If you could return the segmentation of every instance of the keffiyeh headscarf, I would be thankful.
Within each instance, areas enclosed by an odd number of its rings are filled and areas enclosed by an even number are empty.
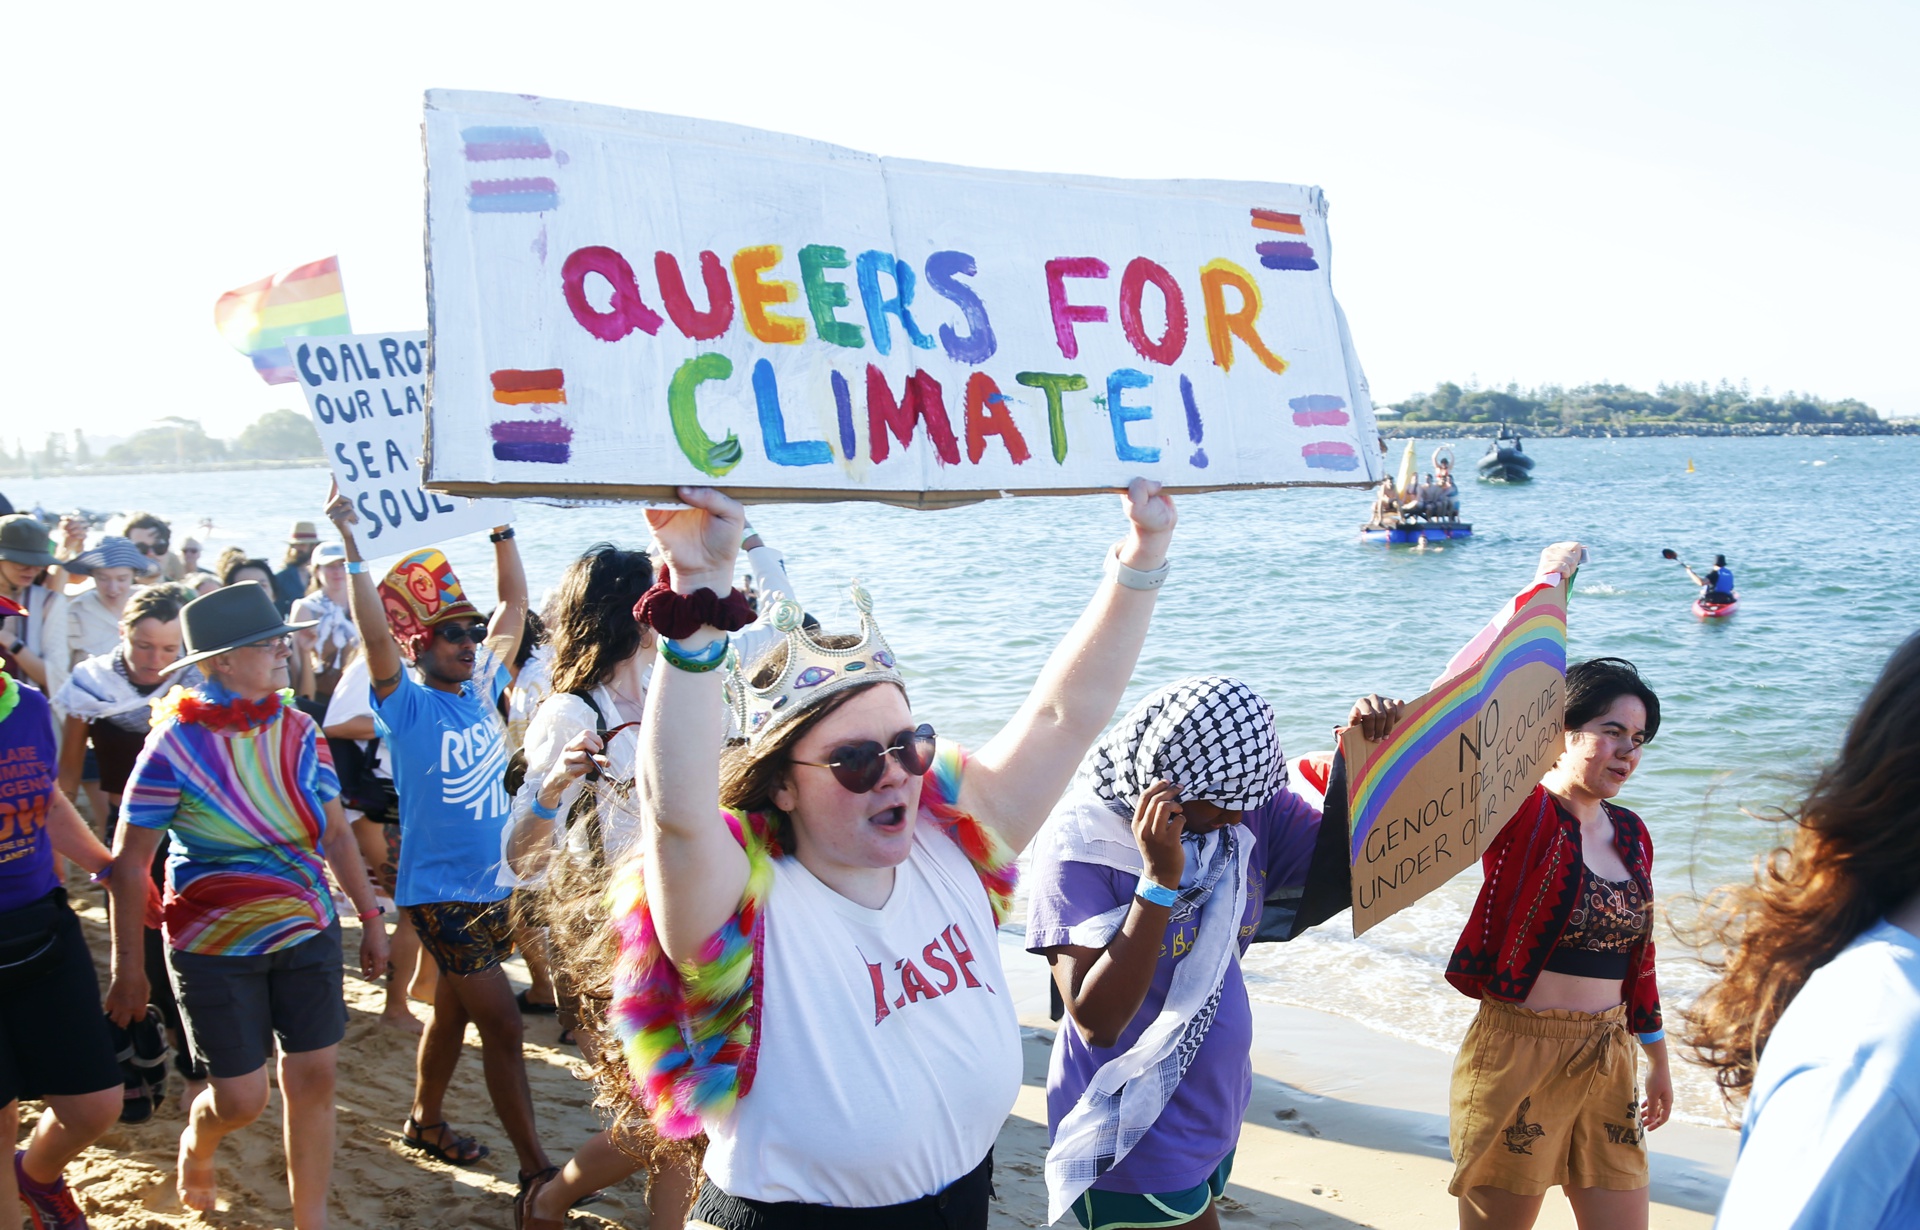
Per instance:
[[[1182,800],[1204,800],[1232,810],[1248,811],[1267,802],[1287,783],[1288,775],[1270,706],[1243,681],[1216,675],[1181,679],[1147,696],[1092,748],[1082,764],[1074,785],[1084,785],[1118,813],[1131,818],[1143,794],[1155,780],[1166,780],[1179,786]]]

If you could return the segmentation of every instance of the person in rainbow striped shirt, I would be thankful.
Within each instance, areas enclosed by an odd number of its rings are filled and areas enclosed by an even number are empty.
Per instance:
[[[122,1026],[148,1010],[143,931],[149,867],[164,835],[170,842],[162,920],[168,969],[194,1051],[210,1070],[210,1084],[196,1096],[179,1146],[177,1182],[182,1202],[202,1212],[215,1207],[214,1153],[221,1139],[253,1122],[265,1108],[269,1093],[268,1062],[278,1041],[289,1184],[297,1230],[323,1228],[332,1166],[336,1050],[345,1032],[341,932],[321,865],[325,861],[359,913],[361,972],[370,979],[386,967],[388,952],[381,912],[340,805],[338,781],[316,722],[283,699],[294,626],[285,624],[264,588],[243,582],[198,598],[180,612],[188,653],[165,673],[200,662],[207,681],[191,689],[178,686],[152,705],[154,726],[128,781],[113,863],[113,961],[107,1015]]]

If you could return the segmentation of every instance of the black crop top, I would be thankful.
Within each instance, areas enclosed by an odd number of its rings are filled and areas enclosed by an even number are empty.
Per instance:
[[[1606,881],[1583,864],[1578,897],[1564,931],[1545,963],[1546,970],[1577,976],[1623,980],[1628,974],[1631,951],[1652,932],[1652,906],[1636,880]]]

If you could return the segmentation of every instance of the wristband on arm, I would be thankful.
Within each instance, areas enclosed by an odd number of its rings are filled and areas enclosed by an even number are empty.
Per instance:
[[[1135,895],[1152,904],[1169,908],[1176,904],[1178,899],[1178,890],[1159,885],[1143,873],[1136,886]]]

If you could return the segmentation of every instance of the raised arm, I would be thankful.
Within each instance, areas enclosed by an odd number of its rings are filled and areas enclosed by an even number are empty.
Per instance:
[[[1120,583],[1110,569],[1085,611],[1050,657],[1028,697],[1011,721],[979,750],[963,780],[959,807],[994,827],[1015,850],[1023,849],[1044,821],[1086,751],[1110,719],[1131,678],[1154,608],[1158,588],[1134,588]],[[1148,574],[1163,566],[1176,519],[1173,503],[1156,482],[1136,478],[1122,500],[1129,520],[1128,535],[1116,547],[1118,564]]]
[[[644,876],[654,922],[665,954],[676,962],[687,961],[738,909],[748,880],[748,859],[719,816],[718,762],[723,740],[723,671],[690,672],[673,667],[665,652],[648,691],[637,761],[637,778],[643,822]],[[722,597],[730,591],[745,519],[741,505],[717,491],[700,487],[679,492],[689,510],[648,510],[647,519],[671,573],[672,589],[685,595],[706,587]],[[709,625],[676,644],[681,651],[696,652],[724,635]]]
[[[350,500],[334,491],[324,513],[336,526],[341,535],[348,563],[350,608],[360,636],[371,686],[376,698],[383,701],[398,687],[404,666],[399,647],[386,620],[385,611],[372,576],[366,569],[350,526],[359,520]]]
[[[517,678],[518,667],[514,664],[525,627],[529,600],[527,582],[521,557],[510,525],[496,526],[491,536],[495,546],[496,586],[497,604],[489,625],[486,646],[509,672],[511,677]]]

